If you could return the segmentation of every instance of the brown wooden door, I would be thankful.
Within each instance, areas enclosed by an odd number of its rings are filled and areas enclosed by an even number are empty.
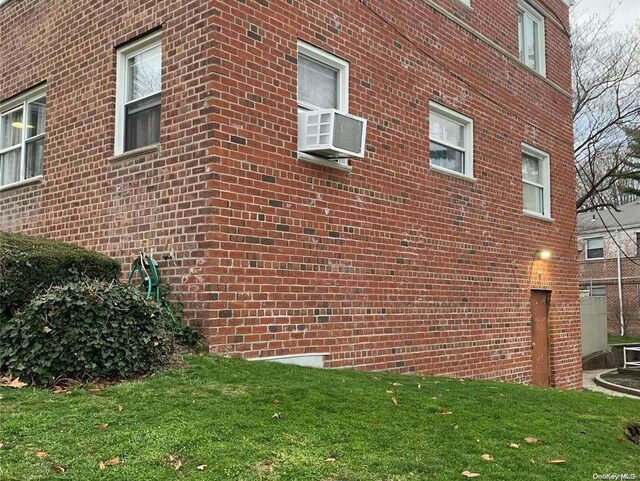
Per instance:
[[[530,302],[532,333],[532,383],[541,386],[550,386],[550,381],[549,354],[548,331],[548,315],[549,309],[550,291],[532,290]]]

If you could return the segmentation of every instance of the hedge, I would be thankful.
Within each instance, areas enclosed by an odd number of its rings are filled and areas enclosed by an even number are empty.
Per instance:
[[[10,233],[0,232],[0,325],[12,317],[21,309],[26,306],[33,297],[53,285],[58,285],[83,279],[98,279],[110,281],[119,277],[122,270],[119,262],[104,255],[73,245],[36,237]]]

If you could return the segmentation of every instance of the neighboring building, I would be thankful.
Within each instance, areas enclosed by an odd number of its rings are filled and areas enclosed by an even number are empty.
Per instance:
[[[203,330],[212,351],[248,357],[295,356],[294,361],[325,365],[514,380],[580,388],[580,331],[576,258],[568,6],[561,0],[305,0],[127,0],[77,1],[9,0],[0,6],[0,170],[0,228],[74,242],[129,262],[139,250],[153,251],[163,275],[184,298],[189,322]],[[542,248],[554,252],[550,261],[535,258]],[[331,159],[328,153],[353,152],[354,157]],[[321,116],[315,110],[336,109]]]
[[[582,295],[606,297],[608,334],[620,335],[623,322],[625,326],[625,334],[640,335],[640,201],[636,200],[619,207],[619,212],[608,209],[578,214],[579,277]]]

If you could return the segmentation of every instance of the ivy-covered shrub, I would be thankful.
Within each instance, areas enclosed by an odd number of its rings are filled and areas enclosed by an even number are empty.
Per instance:
[[[120,277],[121,267],[119,262],[104,255],[73,245],[36,237],[0,232],[0,325],[28,303],[36,294],[52,286],[87,278],[109,281]]]
[[[150,373],[168,361],[174,350],[174,339],[171,320],[165,311],[156,302],[150,301],[134,287],[115,281],[110,282],[91,280],[56,286],[37,296],[23,309],[0,328],[0,370],[37,384],[50,385],[61,379],[71,379],[84,381],[94,378],[119,379]]]

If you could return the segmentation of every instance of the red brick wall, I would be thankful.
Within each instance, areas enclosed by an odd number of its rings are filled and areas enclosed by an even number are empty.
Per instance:
[[[105,2],[97,7],[81,1],[47,8],[47,1],[10,2],[0,13],[2,41],[27,17],[42,35],[33,40],[33,57],[46,59],[41,63],[22,62],[16,45],[0,53],[1,70],[12,73],[12,82],[0,82],[0,98],[16,93],[38,81],[47,79],[47,139],[44,182],[0,193],[0,228],[29,232],[83,244],[125,259],[140,248],[175,254],[173,264],[160,265],[187,300],[188,314],[207,336],[212,350],[250,357],[327,351],[328,366],[394,370],[531,381],[530,288],[551,289],[550,328],[552,384],[573,389],[581,386],[570,106],[569,66],[566,34],[553,21],[546,21],[548,77],[556,87],[439,13],[426,1],[264,0],[192,2]],[[298,38],[350,61],[350,112],[369,119],[366,157],[353,160],[351,173],[297,161],[296,51]],[[163,97],[161,149],[144,157],[111,163],[115,82],[114,44],[163,24]],[[428,169],[428,103],[435,100],[474,119],[474,183]],[[553,223],[522,216],[521,141],[551,153]],[[516,1],[473,0],[473,12],[453,1],[437,1],[511,54],[517,55]],[[561,0],[545,2],[567,24],[566,8]],[[533,262],[536,249],[552,248],[554,260]],[[73,34],[61,32],[60,26],[73,25]]]

